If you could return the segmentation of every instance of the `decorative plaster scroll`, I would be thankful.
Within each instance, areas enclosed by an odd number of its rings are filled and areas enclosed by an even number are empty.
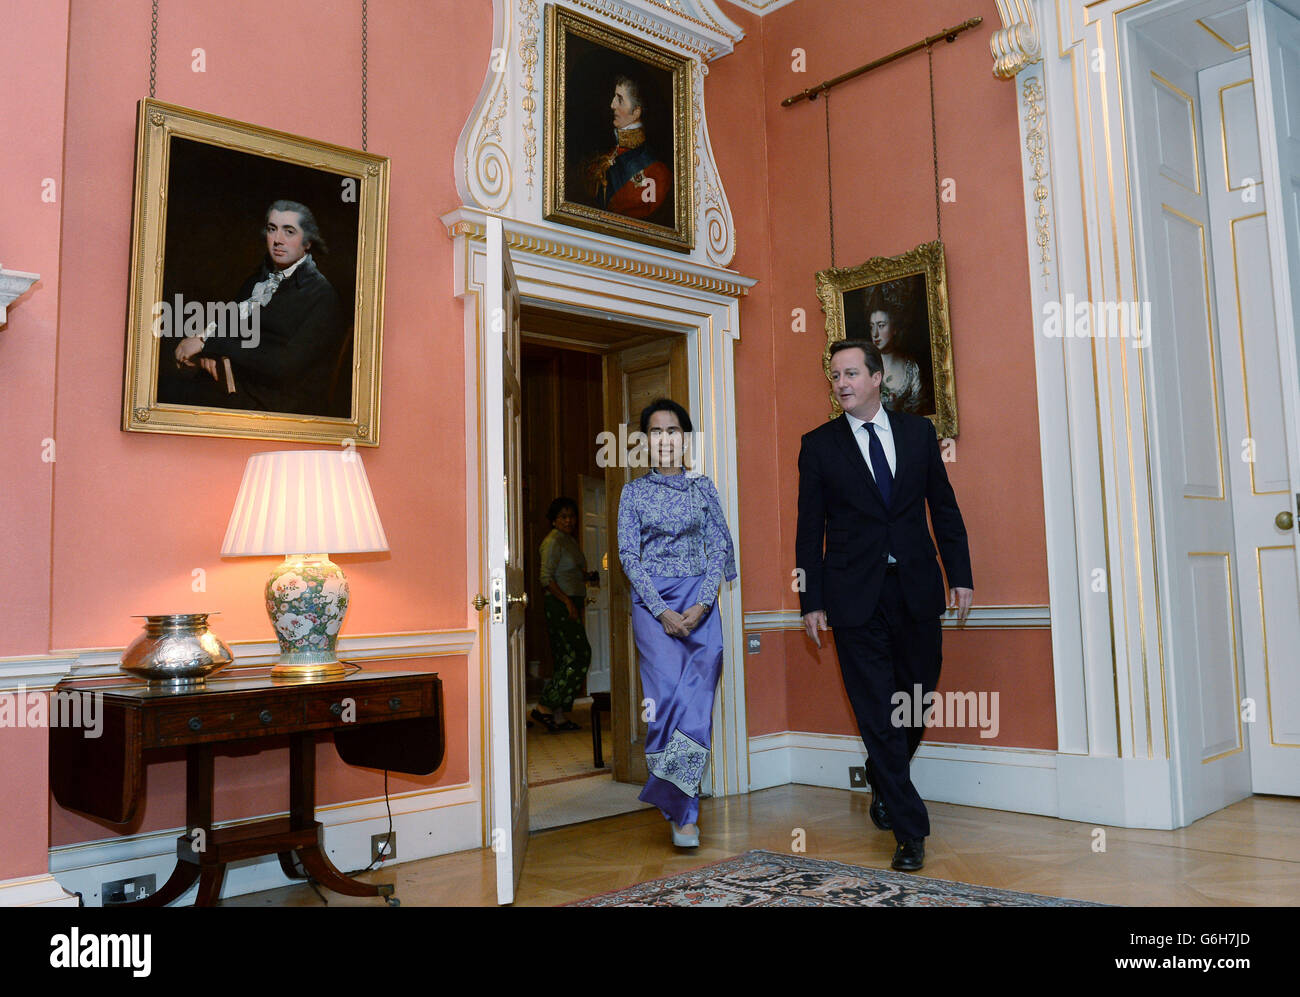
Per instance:
[[[990,47],[994,60],[993,74],[1002,79],[1012,79],[1024,68],[1041,60],[1041,46],[1034,6],[1035,0],[995,0],[1003,28],[993,33],[990,39]]]
[[[729,204],[718,180],[703,108],[703,84],[709,70],[706,63],[697,63],[698,70],[694,75],[692,90],[694,117],[697,124],[695,155],[695,200],[701,223],[696,226],[697,238],[703,238],[706,251],[710,260],[720,266],[728,266],[735,254],[735,230]]]
[[[505,56],[509,51],[512,21],[511,0],[494,0],[493,38],[485,80],[478,99],[457,144],[456,182],[463,203],[477,205],[490,210],[503,210],[508,203],[513,189],[513,174],[508,147],[507,135],[503,135],[503,122],[508,130],[510,124],[508,75]]]
[[[1047,141],[1045,129],[1046,115],[1044,92],[1041,82],[1036,75],[1024,81],[1022,92],[1025,122],[1025,143],[1032,167],[1029,178],[1033,183],[1033,197],[1037,204],[1034,222],[1036,231],[1035,240],[1040,252],[1041,273],[1046,291],[1050,275],[1050,239],[1051,219],[1047,203],[1049,191],[1044,181],[1048,178],[1046,163]]]
[[[9,305],[27,291],[34,282],[40,279],[39,274],[20,271],[8,270],[0,266],[0,327],[7,323],[7,309]]]

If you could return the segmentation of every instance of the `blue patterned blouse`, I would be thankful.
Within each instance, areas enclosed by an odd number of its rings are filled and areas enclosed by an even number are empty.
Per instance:
[[[620,560],[627,577],[650,612],[657,618],[668,608],[651,581],[652,576],[669,577],[705,576],[696,601],[711,608],[724,575],[729,581],[737,576],[734,548],[716,488],[708,476],[664,475],[653,469],[649,473],[626,484],[621,492],[618,520],[618,544]]]

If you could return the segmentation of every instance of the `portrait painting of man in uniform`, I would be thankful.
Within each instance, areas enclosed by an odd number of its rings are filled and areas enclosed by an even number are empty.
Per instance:
[[[546,218],[680,250],[692,248],[694,133],[690,103],[691,69],[689,60],[660,50],[574,13],[551,6],[548,11]]]
[[[123,423],[124,430],[377,444],[378,383],[388,159],[368,153],[337,147],[151,100],[142,102],[138,131],[137,178]]]

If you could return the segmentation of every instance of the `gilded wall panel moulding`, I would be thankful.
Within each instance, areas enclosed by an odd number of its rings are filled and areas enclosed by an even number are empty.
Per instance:
[[[633,275],[736,298],[748,295],[748,285],[741,282],[694,272],[587,247],[571,245],[553,239],[514,232],[506,230],[506,244],[513,250],[582,264],[607,271]],[[448,236],[454,239],[464,237],[477,241],[485,239],[485,227],[477,221],[461,219],[448,226]]]
[[[533,198],[537,148],[537,133],[536,122],[537,100],[536,71],[539,58],[538,39],[539,35],[538,8],[537,0],[521,0],[519,8],[520,36],[518,53],[522,64],[523,79],[520,85],[523,96],[520,102],[523,119],[522,127],[525,183],[530,202]]]
[[[1000,79],[1013,79],[1024,68],[1041,60],[1041,45],[1034,5],[1035,0],[996,0],[996,4],[1003,27],[993,33],[990,39],[990,47],[994,60],[993,74]]]
[[[1038,77],[1033,75],[1024,81],[1022,92],[1025,122],[1025,146],[1030,158],[1031,170],[1028,178],[1033,182],[1033,198],[1037,205],[1034,216],[1035,240],[1040,252],[1041,274],[1046,291],[1050,275],[1051,252],[1050,245],[1051,216],[1048,206],[1049,191],[1045,182],[1048,177],[1046,162],[1047,140],[1045,127],[1046,111],[1043,87]]]

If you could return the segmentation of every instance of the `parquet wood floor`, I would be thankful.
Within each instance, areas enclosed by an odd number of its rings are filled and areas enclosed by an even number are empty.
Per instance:
[[[1027,892],[1135,906],[1300,905],[1300,799],[1257,795],[1175,831],[1105,828],[1105,851],[1094,851],[1094,825],[1053,818],[930,802],[931,831],[922,875]],[[869,824],[867,794],[791,784],[732,798],[702,801],[700,849],[680,852],[670,845],[666,821],[653,809],[532,834],[516,906],[556,905],[694,868],[755,848],[786,852],[802,829],[806,855],[870,867],[888,868],[895,839]],[[494,855],[488,850],[474,850],[405,863],[364,879],[395,882],[403,906],[470,906],[495,904]],[[322,903],[308,885],[296,885],[224,901],[226,906],[318,906]],[[382,906],[381,900],[348,898],[326,893],[330,906]]]

